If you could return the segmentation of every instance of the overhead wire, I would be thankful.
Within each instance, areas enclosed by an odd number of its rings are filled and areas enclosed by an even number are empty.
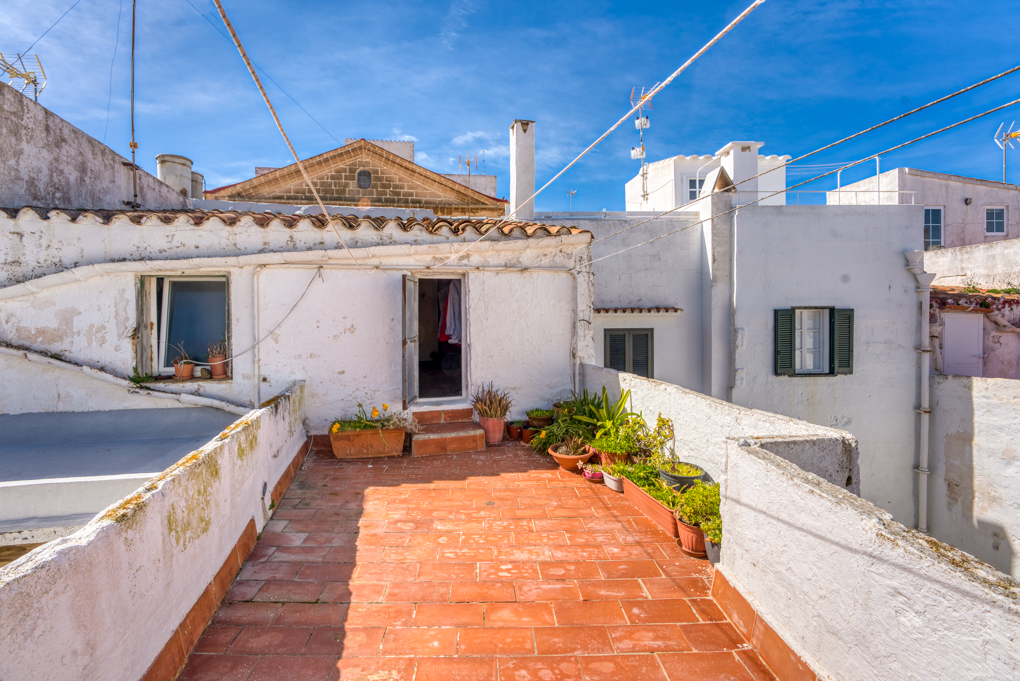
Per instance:
[[[710,217],[623,249],[610,254],[593,259],[592,263],[607,259],[699,225],[718,217],[732,213],[742,208],[753,205],[833,174],[840,170],[850,168],[873,159],[879,156],[893,152],[923,140],[1020,103],[1020,98],[962,120],[906,142],[848,164],[838,169],[832,170],[784,189],[716,214]],[[700,198],[704,199],[721,192],[713,192],[713,194]],[[639,224],[645,224],[649,220]]]
[[[48,28],[23,52],[20,54],[26,54],[62,20],[65,16],[79,4],[82,0],[76,0],[52,25]]]
[[[110,117],[110,109],[112,101],[112,85],[114,65],[119,45],[119,36],[121,28],[121,21],[123,5],[123,0],[119,0],[119,4],[117,24],[117,30],[115,36],[115,46],[111,60],[109,78],[109,90],[106,121],[104,128],[103,142],[105,143],[106,135],[107,135]]]
[[[238,36],[225,12],[220,0],[213,0],[228,31],[258,89],[262,96],[283,138],[292,154],[305,181],[314,196],[326,222],[335,232],[340,242],[350,257],[352,261],[361,271],[365,271],[355,257],[353,253],[347,245],[325,207],[304,166],[285,131],[279,118]]]
[[[652,88],[647,94],[643,95],[637,104],[553,177],[515,210],[502,218],[492,227],[461,251],[438,263],[428,266],[428,268],[438,267],[452,260],[460,257],[491,233],[496,232],[500,226],[508,221],[524,206],[532,201],[582,158],[586,155],[639,109],[649,104],[652,98],[695,62],[709,49],[746,18],[753,11],[766,0],[756,0],[675,71],[664,81]]]

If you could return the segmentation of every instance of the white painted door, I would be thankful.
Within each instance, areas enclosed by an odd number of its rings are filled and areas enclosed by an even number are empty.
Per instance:
[[[945,374],[958,375],[980,377],[983,373],[983,326],[984,314],[968,313],[947,313],[943,314],[944,326],[943,348],[945,360]]]

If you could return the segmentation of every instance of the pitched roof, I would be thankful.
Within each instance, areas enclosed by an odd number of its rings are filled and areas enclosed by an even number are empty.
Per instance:
[[[326,229],[329,225],[322,215],[299,215],[264,212],[207,210],[85,210],[53,209],[28,206],[19,209],[0,208],[1,212],[13,221],[24,211],[31,211],[44,221],[59,215],[65,216],[71,223],[82,223],[91,218],[106,226],[118,219],[126,220],[135,225],[142,225],[156,221],[166,225],[185,220],[195,227],[200,227],[211,220],[216,219],[231,227],[237,226],[248,217],[259,227],[266,228],[278,224],[292,230],[305,222],[316,229]],[[468,219],[377,217],[335,214],[331,216],[333,224],[349,231],[371,228],[380,231],[390,224],[406,232],[419,228],[432,235],[462,236],[470,230],[480,235],[490,231],[499,221],[493,218]],[[516,233],[527,237],[560,236],[591,233],[580,228],[529,222],[511,221],[501,224],[498,232],[509,237]]]

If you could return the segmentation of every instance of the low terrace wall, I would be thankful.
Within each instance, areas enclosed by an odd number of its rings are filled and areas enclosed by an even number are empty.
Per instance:
[[[0,570],[0,676],[4,681],[94,679],[131,681],[174,678],[270,516],[270,507],[279,501],[306,449],[303,424],[304,383],[298,384],[238,420],[210,443],[186,457],[107,510],[74,535],[52,542]]]

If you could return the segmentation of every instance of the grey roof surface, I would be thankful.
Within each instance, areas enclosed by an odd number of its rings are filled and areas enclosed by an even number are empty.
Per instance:
[[[236,415],[210,407],[163,408],[86,412],[59,412],[16,414],[0,414],[0,482],[161,472],[184,456],[204,445],[237,419]]]

